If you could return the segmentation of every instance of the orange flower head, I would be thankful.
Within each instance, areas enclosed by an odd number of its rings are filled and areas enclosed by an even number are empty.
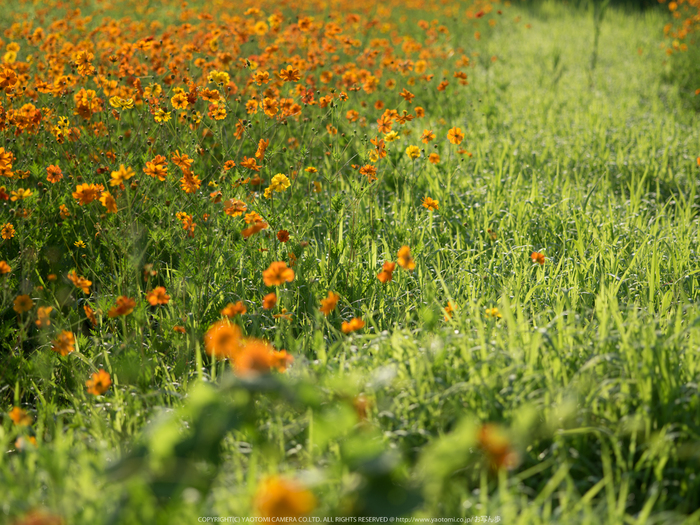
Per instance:
[[[72,193],[73,197],[78,200],[80,205],[88,204],[99,197],[104,190],[104,186],[100,184],[81,184],[76,187],[76,191]]]
[[[213,324],[206,333],[204,338],[205,342],[205,349],[208,355],[219,359],[232,358],[240,351],[241,329],[236,325],[231,323],[227,320],[222,320]]]
[[[393,279],[393,272],[396,267],[396,263],[388,261],[383,264],[382,270],[377,276],[378,280],[383,284],[385,284]]]
[[[533,252],[530,257],[533,263],[538,263],[542,266],[545,262],[545,255],[539,252]]]
[[[415,269],[415,262],[411,256],[410,252],[410,248],[407,246],[402,246],[398,252],[397,259],[398,264],[403,268],[407,270],[411,271]]]
[[[502,429],[498,425],[491,423],[486,423],[479,428],[477,435],[478,446],[483,450],[490,462],[492,468],[497,469],[505,468],[509,470],[515,468],[519,462],[518,454],[512,449],[510,441]]]
[[[167,295],[165,287],[159,286],[147,294],[147,300],[151,306],[163,305],[167,305],[170,299],[170,295]]]
[[[32,309],[34,305],[34,303],[29,295],[20,295],[15,298],[13,307],[14,311],[20,314],[24,313]]]
[[[14,227],[11,223],[5,223],[2,227],[1,231],[1,235],[3,239],[8,240],[13,238],[16,232],[16,231]]]
[[[136,305],[136,301],[132,299],[125,296],[120,296],[117,300],[116,306],[110,309],[108,313],[109,317],[112,318],[119,316],[124,316],[132,313]]]
[[[355,331],[362,329],[365,325],[364,321],[359,318],[354,318],[349,322],[342,322],[341,329],[344,334],[348,334]]]
[[[27,426],[31,425],[33,421],[32,417],[27,414],[27,412],[20,408],[15,406],[9,413],[9,416],[15,425],[20,426]]]
[[[281,230],[277,232],[277,239],[281,242],[285,243],[289,241],[290,235],[289,237],[289,232],[286,230]]]
[[[459,144],[463,141],[465,136],[461,128],[457,127],[452,127],[448,132],[448,138],[449,142],[455,145]]]
[[[0,275],[6,274],[11,272],[12,270],[8,263],[6,261],[2,260],[1,262],[0,260]]]
[[[71,271],[68,275],[68,278],[72,281],[74,285],[82,290],[85,295],[90,293],[89,287],[91,286],[92,282],[87,279],[83,277],[78,276],[75,271]]]
[[[263,272],[263,281],[268,286],[277,286],[282,285],[285,281],[289,282],[293,281],[295,275],[293,270],[287,267],[286,263],[282,261],[277,262],[273,262],[268,269]]]
[[[238,301],[238,302],[234,304],[229,302],[225,308],[221,310],[221,314],[229,318],[234,317],[237,315],[242,315],[247,312],[247,308],[242,301]]]
[[[273,358],[275,351],[273,347],[264,341],[256,339],[250,339],[245,341],[240,351],[234,356],[234,368],[236,375],[243,377],[249,377],[269,373],[273,363]]]
[[[104,394],[108,390],[112,383],[111,378],[109,373],[102,369],[97,372],[93,373],[90,379],[86,381],[87,392],[96,396]]]
[[[51,307],[39,307],[37,311],[37,316],[38,318],[36,322],[37,327],[41,328],[46,326],[50,326],[51,323],[50,318],[50,312],[54,309]]]
[[[268,310],[270,310],[275,307],[275,306],[277,302],[277,297],[275,293],[273,292],[274,293],[267,294],[263,299],[263,309]]]
[[[326,316],[330,314],[336,307],[338,301],[340,296],[329,290],[327,298],[321,300],[321,304],[320,311]]]
[[[72,332],[68,331],[62,331],[52,343],[52,351],[56,352],[62,356],[66,356],[70,353],[74,351],[75,338]]]
[[[262,481],[257,490],[254,501],[254,506],[258,514],[263,517],[293,517],[298,518],[310,514],[316,507],[316,499],[312,493],[295,481],[285,479],[278,476],[271,476]]]
[[[437,211],[439,208],[439,201],[433,199],[429,197],[425,196],[422,202],[422,206],[430,211]]]
[[[292,364],[294,360],[293,356],[285,351],[287,350],[282,350],[280,351],[273,351],[271,358],[271,367],[277,369],[277,372],[284,373],[288,366]]]
[[[63,174],[61,168],[55,165],[51,165],[47,167],[47,181],[53,184],[59,182],[63,178]]]

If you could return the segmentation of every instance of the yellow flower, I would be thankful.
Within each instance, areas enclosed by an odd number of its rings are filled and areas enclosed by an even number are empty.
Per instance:
[[[32,195],[32,191],[28,189],[24,189],[20,188],[18,190],[14,191],[11,192],[11,201],[23,200],[31,196]]]
[[[77,240],[79,241],[74,242],[74,246],[78,247],[79,248],[84,248],[86,247],[85,243],[81,240]]]
[[[502,318],[502,316],[498,308],[496,307],[491,307],[493,308],[488,308],[485,310],[485,314],[490,317],[497,318]]]
[[[230,78],[228,73],[220,71],[212,70],[208,76],[208,81],[220,85],[226,85],[230,82]]]
[[[159,108],[159,109],[155,111],[154,116],[154,120],[157,122],[167,122],[170,120],[171,116],[171,112],[167,112],[164,110]]]
[[[111,172],[111,177],[110,186],[118,186],[135,175],[135,173],[132,168],[128,168],[121,164],[118,170]]]
[[[400,138],[400,135],[395,131],[391,131],[384,136],[384,141],[387,142],[392,142]]]
[[[413,160],[419,158],[421,154],[420,149],[418,146],[413,145],[406,147],[405,153]]]
[[[278,192],[282,192],[289,188],[291,184],[289,180],[286,175],[280,173],[273,177],[269,187],[273,191]]]

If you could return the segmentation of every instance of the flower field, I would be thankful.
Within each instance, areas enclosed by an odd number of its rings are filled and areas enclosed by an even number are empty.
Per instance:
[[[698,125],[697,2],[691,0],[643,9],[592,0],[587,5],[542,1],[292,1],[16,0],[0,7],[0,462],[0,523],[23,525],[323,522],[700,523],[700,218],[700,129]]]

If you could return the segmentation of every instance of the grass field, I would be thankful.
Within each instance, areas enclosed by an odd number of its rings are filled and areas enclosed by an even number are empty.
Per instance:
[[[0,264],[0,445],[0,522],[22,524],[194,524],[206,517],[290,516],[321,521],[339,517],[446,518],[523,523],[700,523],[700,282],[699,235],[700,127],[683,89],[667,81],[672,64],[660,46],[668,12],[610,7],[601,12],[550,1],[531,3],[330,2],[231,4],[220,2],[130,2],[124,6],[78,0],[52,4],[20,2],[13,10],[0,6],[0,173],[2,186]]]

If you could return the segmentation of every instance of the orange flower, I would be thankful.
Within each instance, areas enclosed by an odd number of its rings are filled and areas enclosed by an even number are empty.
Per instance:
[[[435,135],[433,131],[425,129],[422,134],[421,137],[421,141],[426,144],[430,142],[435,139]]]
[[[422,202],[422,206],[429,210],[430,211],[435,211],[439,209],[439,201],[433,199],[429,197],[425,196]]]
[[[186,331],[185,327],[177,325],[173,327],[173,330],[178,333],[185,334],[186,332]]]
[[[231,323],[227,320],[222,320],[213,324],[206,333],[204,337],[206,354],[219,359],[232,358],[240,351],[241,329],[236,325]]]
[[[82,290],[85,295],[90,293],[89,287],[91,286],[92,282],[85,278],[77,276],[76,271],[72,271],[68,274],[68,278],[72,281],[74,285]]]
[[[224,212],[231,217],[235,217],[241,215],[246,212],[247,206],[244,202],[237,199],[229,199],[223,202],[224,208]]]
[[[15,235],[16,231],[14,227],[11,223],[5,223],[2,227],[1,234],[2,238],[6,240],[12,239]]]
[[[147,161],[146,165],[143,169],[144,173],[154,178],[158,177],[157,178],[161,181],[165,181],[167,177],[167,159],[163,156],[158,155],[151,161]]]
[[[256,159],[261,160],[262,160],[265,154],[267,148],[269,144],[269,140],[261,139],[260,139],[258,143],[257,151],[256,151],[255,155],[254,155]]]
[[[244,238],[248,238],[253,235],[264,229],[268,228],[268,224],[263,221],[258,221],[248,228],[241,231],[241,233]]]
[[[170,299],[170,295],[167,295],[165,287],[159,286],[153,290],[148,293],[146,298],[149,303],[153,306],[160,305],[167,305]]]
[[[273,356],[275,351],[273,347],[264,341],[255,339],[251,339],[245,341],[240,351],[234,356],[234,369],[237,376],[248,377],[268,373],[273,364]]]
[[[6,261],[2,260],[1,262],[0,260],[0,275],[9,273],[12,269]]]
[[[383,265],[382,271],[377,275],[378,280],[383,284],[385,284],[393,279],[393,272],[396,266],[396,263],[387,261]]]
[[[448,305],[444,308],[445,312],[444,316],[444,320],[447,321],[451,318],[453,313],[457,310],[457,305],[456,305],[450,301],[448,301]]]
[[[320,311],[326,316],[330,314],[336,307],[338,301],[340,296],[329,290],[327,298],[321,300],[321,304]]]
[[[348,334],[355,331],[362,329],[365,325],[364,321],[359,318],[354,318],[349,322],[342,322],[341,329],[344,334]]]
[[[99,199],[100,203],[106,208],[108,213],[117,213],[118,209],[116,201],[112,195],[108,191],[104,191],[101,195]]]
[[[275,293],[273,292],[274,293],[267,294],[263,299],[263,307],[265,310],[269,310],[275,307],[275,306],[277,302],[277,297]]]
[[[360,174],[365,175],[370,183],[378,179],[376,175],[377,174],[377,170],[376,166],[369,164],[360,167]]]
[[[40,328],[45,326],[49,326],[51,324],[50,319],[50,312],[54,309],[51,307],[39,307],[37,311],[37,316],[38,318],[36,322],[36,326]]]
[[[439,154],[435,153],[431,153],[428,158],[429,162],[433,164],[439,164],[441,159]]]
[[[89,304],[85,304],[83,308],[87,318],[89,320],[93,327],[97,326],[97,320],[95,316],[94,310],[91,308]]]
[[[221,309],[221,314],[229,318],[234,317],[237,315],[242,315],[247,312],[247,308],[242,301],[238,301],[238,302],[234,304],[229,302],[226,307],[222,311]]]
[[[309,514],[316,508],[316,500],[313,494],[295,481],[285,479],[278,476],[271,476],[261,482],[255,495],[254,506],[258,514],[263,517],[291,517],[298,518]]]
[[[492,468],[497,469],[505,468],[509,470],[515,468],[519,462],[518,454],[512,448],[509,439],[498,425],[492,423],[488,423],[481,426],[478,431],[477,436],[478,446],[484,451],[490,462]]]
[[[9,416],[15,425],[20,426],[27,426],[31,425],[33,421],[32,417],[27,414],[24,410],[19,407],[15,407],[9,412]]]
[[[407,270],[411,270],[415,269],[415,262],[412,258],[410,252],[410,248],[407,246],[402,246],[398,252],[397,259],[398,264],[403,268]]]
[[[104,188],[101,184],[81,184],[76,187],[76,191],[72,193],[72,196],[79,201],[80,205],[88,204],[99,197]]]
[[[62,171],[59,166],[53,165],[47,166],[47,181],[54,184],[60,181],[63,177]]]
[[[136,301],[132,299],[125,296],[120,296],[117,300],[117,305],[109,310],[108,314],[110,318],[126,315],[132,313],[136,305]]]
[[[13,306],[14,311],[20,314],[24,313],[32,309],[34,305],[34,303],[29,295],[20,295],[15,298],[14,303],[14,308]]]
[[[281,242],[285,243],[289,241],[290,235],[289,237],[289,232],[285,230],[281,230],[277,232],[277,239]]]
[[[102,369],[92,374],[91,379],[86,381],[87,392],[96,396],[104,394],[108,390],[112,383],[111,378],[109,373]]]
[[[243,161],[240,162],[240,166],[246,168],[250,169],[257,172],[259,171],[261,166],[258,166],[255,158],[249,158],[244,156]]]
[[[287,353],[285,349],[280,351],[273,351],[271,357],[271,368],[275,368],[278,372],[282,373],[286,370],[288,366],[292,364],[294,360],[293,356]]]
[[[291,282],[294,278],[295,275],[293,270],[287,267],[286,263],[282,261],[271,263],[270,267],[265,271],[263,271],[263,281],[268,286],[277,286],[281,285],[285,282]]]
[[[542,266],[545,262],[545,255],[539,252],[533,252],[530,257],[533,263],[538,263]]]
[[[463,140],[465,136],[460,127],[452,127],[448,132],[448,138],[449,142],[456,145],[460,144]]]
[[[72,332],[68,331],[62,331],[52,343],[52,350],[58,353],[62,356],[66,356],[70,353],[74,351],[75,338]]]

